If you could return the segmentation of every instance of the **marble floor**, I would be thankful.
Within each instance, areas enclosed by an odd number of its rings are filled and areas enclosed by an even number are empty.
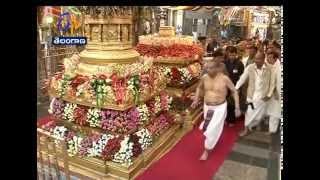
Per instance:
[[[212,180],[279,180],[280,173],[279,170],[280,146],[280,136],[279,132],[273,135],[266,135],[267,129],[267,125],[262,125],[262,131],[255,131],[251,134],[247,136],[239,138],[235,144],[232,151],[228,157],[218,171],[213,175]]]
[[[266,135],[265,133],[267,130],[267,125],[263,125],[261,131],[255,131],[249,135],[238,139],[228,157],[216,173],[212,175],[212,180],[279,180],[279,168],[280,146],[280,136],[279,132],[273,135]],[[39,96],[37,106],[38,110],[37,117],[39,118],[48,115],[49,100],[47,97],[43,97]]]

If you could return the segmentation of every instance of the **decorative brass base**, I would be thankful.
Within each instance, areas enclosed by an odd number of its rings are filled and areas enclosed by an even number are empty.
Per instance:
[[[124,63],[122,64],[129,63],[134,63],[138,61],[139,59],[139,53],[133,49],[128,49],[126,50],[115,50],[111,51],[93,50],[91,51],[85,50],[80,53],[80,62],[86,63],[88,64],[103,65],[107,65],[111,63]]]
[[[182,114],[184,117],[184,127],[187,127],[188,129],[192,128],[191,129],[201,120],[202,120],[203,113],[203,109],[201,105],[199,106],[195,109],[193,109],[189,111],[189,108],[186,113]]]

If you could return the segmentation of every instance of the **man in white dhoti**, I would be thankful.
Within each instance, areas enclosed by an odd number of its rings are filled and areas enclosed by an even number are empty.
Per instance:
[[[277,131],[281,116],[281,102],[280,100],[281,94],[280,95],[281,90],[281,65],[279,60],[278,59],[278,52],[273,51],[269,51],[267,55],[267,60],[268,64],[270,64],[272,71],[273,80],[275,81],[275,85],[272,96],[268,102],[267,109],[267,114],[269,117],[269,134],[275,133]]]
[[[240,136],[244,136],[248,134],[248,130],[250,130],[254,127],[258,125],[261,121],[266,112],[267,101],[269,100],[272,94],[273,89],[274,85],[274,81],[272,80],[271,71],[271,67],[265,63],[265,56],[263,52],[259,51],[256,55],[254,60],[254,64],[249,65],[244,71],[236,85],[236,89],[238,89],[248,80],[247,98],[247,102],[248,106],[245,116],[245,129],[240,134]]]
[[[196,93],[192,107],[196,107],[200,100],[201,92],[203,92],[204,98],[204,121],[200,124],[200,129],[204,131],[205,138],[205,150],[199,160],[206,160],[208,156],[209,151],[213,149],[219,139],[223,129],[224,123],[227,113],[227,105],[226,98],[229,88],[232,93],[235,101],[235,113],[238,118],[241,114],[239,106],[239,99],[238,94],[231,80],[223,73],[224,69],[224,64],[220,62],[212,61],[207,64],[207,68],[208,73],[201,78],[200,83],[196,91]]]

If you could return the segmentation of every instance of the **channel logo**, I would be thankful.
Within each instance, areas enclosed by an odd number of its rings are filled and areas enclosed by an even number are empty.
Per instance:
[[[87,38],[85,37],[76,36],[72,37],[62,36],[56,36],[52,38],[52,44],[55,45],[86,45],[87,43]],[[60,32],[67,32],[71,27],[71,15],[69,12],[65,12],[59,16],[59,18],[57,22],[57,27]],[[66,23],[63,25],[62,21],[65,19],[66,17]]]
[[[85,37],[65,37],[61,36],[63,37],[53,37],[52,42],[52,44],[57,45],[86,45],[87,43],[87,38]]]

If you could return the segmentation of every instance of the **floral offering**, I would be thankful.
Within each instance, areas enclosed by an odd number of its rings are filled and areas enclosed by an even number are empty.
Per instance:
[[[72,132],[69,133],[73,135],[67,135],[70,137],[66,138],[67,142],[67,147],[68,155],[71,156],[71,157],[76,155],[77,153],[78,155],[79,149],[80,149],[82,140],[83,140],[82,137],[79,137],[77,136]]]
[[[147,126],[148,131],[153,135],[157,136],[160,135],[161,131],[167,129],[173,122],[173,118],[168,114],[167,113],[163,113],[158,117],[153,120],[152,123]]]
[[[76,107],[74,111],[74,115],[73,115],[75,120],[75,124],[76,123],[80,125],[82,125],[82,126],[87,124],[87,116],[88,108],[84,106],[79,105],[79,106]]]
[[[142,148],[140,143],[139,140],[140,139],[139,136],[135,135],[137,134],[132,134],[131,136],[130,134],[130,139],[129,141],[133,143],[132,152],[133,155],[132,155],[134,158],[139,156],[142,152]]]
[[[120,137],[115,137],[113,138],[108,141],[101,154],[103,160],[113,160],[115,154],[119,151],[121,147],[121,146],[120,142],[121,144],[122,138]]]
[[[133,142],[128,141],[131,139],[127,136],[121,141],[119,151],[115,153],[113,158],[112,161],[114,162],[122,164],[120,165],[128,166],[132,164],[132,160],[133,152],[132,153],[133,147]]]
[[[58,81],[58,85],[57,89],[58,88],[57,90],[59,97],[63,97],[66,93],[66,90],[71,83],[71,77],[67,75],[63,75],[61,80],[60,78]]]
[[[149,130],[144,128],[140,130],[135,133],[135,135],[139,137],[139,142],[141,145],[142,150],[144,150],[152,144],[152,137],[149,131],[147,131]]]
[[[49,110],[48,110],[50,114],[52,114],[55,118],[60,119],[64,118],[63,117],[65,105],[66,105],[64,101],[60,99],[54,98],[53,98],[50,104]]]
[[[100,138],[96,141],[93,141],[92,146],[92,148],[88,149],[88,156],[93,157],[101,157],[101,154],[106,145],[110,139],[114,138],[114,136],[110,134],[102,134]]]
[[[77,104],[69,103],[67,103],[64,109],[63,118],[65,120],[70,121],[68,122],[73,122],[75,120],[74,117],[74,111],[77,107]]]
[[[201,47],[195,44],[191,45],[179,44],[173,44],[168,46],[158,45],[153,45],[141,44],[139,43],[136,47],[136,49],[142,57],[143,56],[156,58],[159,57],[174,57],[183,59],[192,58],[196,55],[200,55],[204,52],[203,51]]]
[[[141,124],[144,124],[148,122],[150,118],[150,115],[149,110],[146,104],[141,104],[143,105],[139,105],[137,108],[137,110],[139,113],[140,120]]]
[[[92,127],[101,127],[101,110],[97,108],[92,108],[94,109],[89,109],[87,115],[87,122],[89,122],[89,125]]]
[[[57,138],[58,139],[64,139],[67,132],[67,128],[66,128],[63,126],[56,126],[53,130],[53,137]],[[55,140],[56,145],[58,142],[58,140]]]

